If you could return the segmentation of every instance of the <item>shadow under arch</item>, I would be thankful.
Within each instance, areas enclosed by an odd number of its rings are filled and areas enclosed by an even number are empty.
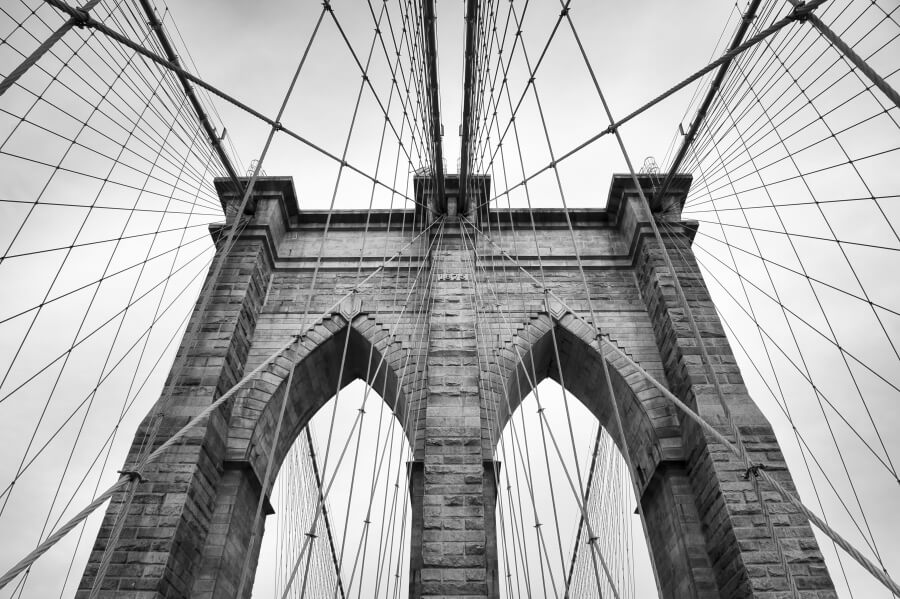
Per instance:
[[[602,350],[594,329],[567,311],[558,318],[543,314],[535,318],[499,354],[502,375],[499,381],[503,396],[498,401],[493,439],[497,441],[516,410],[542,380],[550,378],[581,402],[599,421],[624,456],[626,449],[614,416],[615,402],[619,405],[627,447],[634,469],[631,475],[636,484],[636,494],[644,515],[644,526],[662,597],[702,596],[715,589],[715,572],[708,552],[695,550],[707,544],[707,530],[701,522],[698,501],[704,490],[694,489],[684,450],[683,432],[678,416],[666,398],[626,358]],[[602,364],[604,353],[609,356],[608,370],[615,399],[611,397]],[[661,364],[647,370],[661,369]]]
[[[192,596],[236,596],[245,552],[250,551],[250,574],[256,571],[265,519],[261,517],[254,530],[254,517],[259,500],[263,498],[265,515],[273,513],[269,496],[283,461],[295,441],[316,413],[345,387],[357,379],[364,381],[376,392],[369,395],[370,401],[384,401],[403,429],[410,444],[408,419],[411,414],[403,387],[403,371],[416,365],[408,363],[406,348],[381,325],[363,312],[349,318],[340,313],[335,313],[308,331],[300,340],[295,351],[276,360],[267,371],[251,382],[237,395],[227,425],[225,469],[217,486],[212,518],[217,529],[208,535],[202,551],[202,568],[194,583]],[[280,428],[278,422],[289,378],[291,387]],[[250,597],[253,577],[249,576],[242,596]],[[265,475],[271,454],[273,464],[267,483]]]
[[[273,377],[262,378],[236,400],[229,427],[228,459],[249,459],[261,477],[265,470],[278,419],[289,371],[293,362],[293,373],[290,394],[279,436],[275,443],[273,479],[284,456],[302,430],[317,412],[346,386],[358,379],[368,384],[384,401],[402,426],[411,445],[413,426],[408,421],[412,417],[404,388],[403,372],[416,366],[414,358],[409,359],[401,341],[391,336],[386,328],[363,312],[349,320],[337,312],[313,328],[302,338],[295,353],[278,363]]]
[[[493,439],[498,439],[512,416],[523,400],[545,379],[549,378],[555,381],[585,406],[609,433],[623,454],[625,450],[614,415],[615,400],[618,404],[631,459],[636,471],[638,488],[643,488],[659,463],[665,459],[681,459],[681,435],[677,418],[668,401],[636,368],[619,356],[609,355],[608,369],[615,399],[610,396],[602,365],[603,354],[593,329],[569,312],[557,320],[545,314],[533,319],[503,352],[503,363],[509,365],[505,376],[503,395],[497,406],[496,430]]]

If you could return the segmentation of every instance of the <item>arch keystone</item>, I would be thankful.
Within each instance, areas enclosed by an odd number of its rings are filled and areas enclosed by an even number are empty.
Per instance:
[[[548,312],[553,319],[557,321],[562,320],[565,315],[571,311],[561,302],[552,296],[551,297],[548,293],[546,299],[546,304]]]
[[[348,322],[352,322],[354,318],[360,314],[362,310],[362,298],[354,291],[351,295],[343,300],[339,307],[339,312]]]

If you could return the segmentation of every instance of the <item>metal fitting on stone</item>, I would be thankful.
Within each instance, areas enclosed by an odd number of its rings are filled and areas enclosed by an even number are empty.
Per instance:
[[[744,473],[743,477],[745,480],[749,480],[752,473],[754,478],[758,478],[760,470],[766,470],[767,468],[763,462],[758,464],[752,464],[748,467]]]
[[[146,480],[141,473],[135,470],[119,470],[118,473],[124,477],[128,477],[131,482],[139,482],[137,483],[145,482]]]

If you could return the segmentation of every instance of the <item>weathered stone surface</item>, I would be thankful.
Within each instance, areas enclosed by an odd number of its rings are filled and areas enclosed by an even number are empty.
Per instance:
[[[421,212],[351,212],[333,214],[325,240],[326,213],[299,212],[290,179],[263,178],[256,189],[254,218],[240,235],[213,289],[206,313],[192,315],[200,334],[182,343],[185,368],[171,374],[160,401],[161,419],[146,418],[135,438],[125,466],[134,466],[152,427],[159,426],[157,446],[298,332],[309,329],[294,352],[278,360],[148,470],[128,512],[103,588],[106,597],[234,597],[247,550],[255,567],[260,545],[249,546],[256,504],[271,491],[260,484],[272,446],[276,469],[304,425],[337,390],[358,377],[367,381],[396,413],[415,452],[409,471],[412,522],[410,596],[499,598],[495,508],[499,467],[493,451],[506,422],[535,385],[548,376],[562,383],[620,440],[613,418],[614,400],[619,406],[649,531],[650,544],[663,597],[769,597],[789,595],[792,585],[805,597],[834,598],[833,588],[808,522],[777,494],[743,478],[743,465],[683,416],[624,358],[610,354],[612,398],[603,374],[597,330],[722,431],[731,433],[652,233],[649,218],[626,177],[615,177],[607,209],[572,211],[572,232],[561,210],[481,212],[481,235],[454,219],[421,240],[365,290],[335,304],[358,282],[422,230]],[[732,413],[752,460],[765,462],[785,487],[794,488],[770,426],[749,397],[692,255],[669,248]],[[80,596],[86,596],[125,497],[112,498],[81,584]],[[486,237],[502,247],[560,298],[549,298],[502,255]],[[278,410],[291,364],[297,364],[281,434],[275,437]],[[694,231],[675,214],[668,223],[687,246]],[[232,219],[236,199],[222,184],[223,201]],[[589,287],[585,291],[575,249]],[[684,199],[685,180],[674,188]],[[414,286],[417,276],[432,284]],[[662,203],[678,207],[678,197]]]

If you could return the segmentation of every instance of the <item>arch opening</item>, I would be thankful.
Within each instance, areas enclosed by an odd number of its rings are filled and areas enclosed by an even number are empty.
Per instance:
[[[681,459],[681,432],[677,416],[667,400],[633,367],[623,360],[614,358],[608,363],[609,384],[604,374],[600,345],[589,328],[569,314],[557,321],[545,316],[535,321],[532,326],[538,334],[535,342],[525,347],[515,345],[507,350],[508,367],[503,398],[498,402],[494,439],[499,439],[511,416],[542,381],[549,378],[565,388],[581,404],[608,432],[620,451],[625,449],[615,417],[617,405],[639,488],[644,488],[661,460]]]
[[[282,596],[289,587],[287,597],[314,596],[318,597],[367,596],[393,596],[406,593],[409,565],[410,511],[406,463],[412,457],[411,448],[391,409],[376,390],[360,378],[342,388],[337,400],[333,397],[316,413],[286,453],[270,495],[274,513],[266,519],[252,595],[261,597]],[[320,486],[323,490],[330,485],[324,509],[313,529]],[[295,567],[298,573],[288,588],[288,582]],[[307,542],[311,545],[303,554],[303,547]],[[308,541],[310,531],[316,536]]]
[[[543,379],[521,402],[497,444],[497,458],[502,462],[501,481],[497,512],[501,597],[537,596],[612,597],[611,584],[621,597],[658,597],[650,553],[639,514],[636,509],[637,501],[625,460],[612,438],[582,401],[568,394],[568,414],[561,385],[550,377]],[[579,490],[579,472],[588,499],[585,505],[591,529],[585,525],[572,486]],[[599,556],[605,561],[609,576],[605,572]],[[592,556],[592,544],[597,552]]]
[[[684,538],[702,538],[683,453],[682,430],[677,417],[668,402],[629,361],[609,352],[608,381],[602,364],[604,358],[594,331],[569,313],[556,320],[546,315],[534,320],[507,351],[505,397],[499,402],[495,425],[502,434],[492,437],[496,440],[513,436],[511,423],[523,428],[522,419],[531,416],[533,424],[529,428],[532,447],[538,447],[545,474],[535,480],[532,490],[550,491],[551,498],[564,496],[571,505],[550,507],[551,522],[533,521],[530,526],[541,529],[546,540],[532,533],[540,557],[557,561],[558,578],[539,581],[564,593],[566,582],[559,577],[575,566],[562,564],[566,548],[580,534],[572,528],[564,532],[563,522],[553,514],[563,514],[576,525],[582,515],[574,498],[587,486],[590,464],[583,463],[582,451],[592,456],[597,434],[573,433],[586,422],[599,427],[604,450],[621,461],[606,464],[618,468],[618,496],[604,498],[615,505],[630,504],[629,510],[615,517],[604,515],[606,525],[614,521],[619,530],[631,533],[630,542],[610,550],[630,552],[639,538],[643,559],[640,580],[651,584],[642,596],[653,596],[657,591],[664,596],[679,596],[679,585],[693,586],[710,575],[709,564],[691,562]],[[589,558],[587,569],[593,591],[610,584],[601,562],[588,551],[581,556]],[[619,563],[622,588],[638,588]],[[554,408],[561,411],[562,419],[551,428],[546,421]],[[551,403],[539,398],[541,390],[549,387]],[[528,451],[520,444],[515,449],[528,461]],[[606,530],[592,532],[602,545]],[[497,459],[505,460],[502,453],[510,448],[497,446]],[[633,470],[629,470],[623,455],[627,450]],[[538,506],[528,506],[533,516],[540,516]],[[551,481],[548,463],[557,467]],[[621,429],[615,417],[617,407],[621,418]],[[633,514],[640,506],[644,519]],[[568,477],[562,467],[568,459]],[[541,407],[543,416],[534,416]],[[550,541],[556,546],[555,557]]]

